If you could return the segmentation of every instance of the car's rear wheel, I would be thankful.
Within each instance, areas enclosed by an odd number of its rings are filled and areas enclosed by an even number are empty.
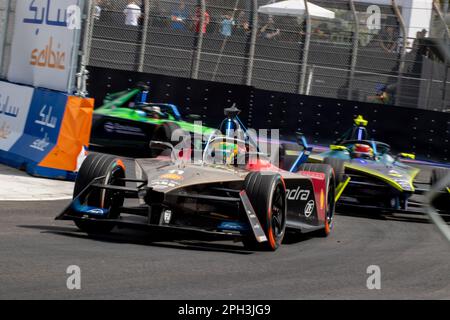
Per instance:
[[[435,168],[432,170],[431,179],[431,184],[434,185],[436,184],[447,177],[450,173],[450,170],[445,168]]]
[[[450,212],[450,183],[446,185],[446,186],[442,193],[443,194],[438,195],[436,199],[433,202],[433,206],[439,210],[446,212]],[[445,168],[434,168],[431,175],[431,185],[435,185],[440,182],[447,178],[450,173],[450,170]]]
[[[278,164],[278,167],[284,170],[289,171],[292,167],[298,158],[298,156],[303,149],[304,149],[301,145],[293,143],[282,143],[278,145],[272,145],[272,148],[275,148],[271,156],[271,160],[274,165]]]
[[[121,179],[125,178],[125,166],[121,160],[109,155],[93,153],[90,153],[83,163],[79,171],[75,182],[74,193],[74,199],[79,196],[88,185],[95,179],[100,178],[96,183],[120,186],[125,186],[125,182]],[[112,191],[101,189],[95,189],[87,195],[85,199],[80,199],[90,206],[97,208],[108,209],[108,214],[102,219],[114,219],[118,218],[119,214],[118,208],[122,206],[124,201],[124,197]],[[113,229],[114,225],[110,224],[106,224],[89,220],[76,220],[75,223],[80,230],[89,233],[108,233]]]
[[[335,201],[336,183],[335,174],[333,169],[330,165],[326,164],[314,164],[309,163],[301,165],[299,171],[305,171],[322,173],[325,175],[326,187],[326,202],[325,215],[324,228],[319,231],[318,233],[320,236],[327,237],[332,231],[334,227]]]
[[[156,128],[154,133],[152,137],[152,141],[158,141],[168,143],[174,146],[183,141],[184,135],[188,134],[182,130],[178,124],[171,122],[166,122]],[[167,156],[171,154],[171,150],[159,148],[151,148],[150,152],[150,156],[153,158],[163,155],[167,155]]]
[[[264,173],[258,172],[252,172],[245,178],[244,188],[268,240],[259,244],[252,233],[243,239],[244,246],[250,250],[254,250],[275,251],[282,243],[286,230],[286,216],[287,212],[286,199],[286,191],[284,182],[282,178],[279,174]]]
[[[324,159],[323,163],[329,165],[333,168],[334,172],[334,176],[336,180],[336,185],[338,185],[343,182],[344,182],[345,176],[345,161],[341,159],[328,157]]]

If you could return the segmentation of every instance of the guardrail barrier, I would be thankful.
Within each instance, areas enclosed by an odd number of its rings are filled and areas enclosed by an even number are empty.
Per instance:
[[[94,104],[94,100],[72,96],[60,92],[14,84],[7,82],[0,82],[0,163],[26,170],[29,174],[39,176],[51,178],[73,180],[88,145],[92,122],[92,116]]]

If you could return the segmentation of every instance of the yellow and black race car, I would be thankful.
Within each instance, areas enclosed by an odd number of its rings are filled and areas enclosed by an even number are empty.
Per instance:
[[[415,155],[406,153],[393,155],[388,144],[369,139],[366,128],[369,122],[359,115],[354,121],[354,126],[340,139],[330,146],[330,150],[319,154],[311,155],[308,161],[313,162],[332,164],[334,168],[340,168],[336,173],[337,177],[345,175],[348,183],[340,202],[348,206],[369,207],[391,211],[406,211],[411,212],[412,207],[423,207],[422,203],[413,199],[412,195],[423,194],[429,190],[431,185],[444,178],[450,170],[442,167],[435,167],[431,169],[431,178],[423,179],[418,177],[421,169],[404,162],[415,160]],[[437,207],[442,212],[450,212],[450,187],[442,191]]]

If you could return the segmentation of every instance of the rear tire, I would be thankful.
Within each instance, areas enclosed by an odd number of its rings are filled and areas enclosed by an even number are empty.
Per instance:
[[[326,157],[322,163],[330,165],[333,168],[336,181],[336,185],[338,185],[343,182],[344,182],[345,168],[345,161],[341,159]]]
[[[244,184],[244,188],[268,240],[259,244],[255,238],[253,232],[243,239],[243,243],[246,248],[250,250],[267,251],[276,251],[282,242],[286,231],[286,219],[287,215],[286,196],[286,191],[284,182],[279,174],[271,174],[267,173],[263,174],[259,172],[251,172],[246,178]]]
[[[332,231],[334,227],[335,201],[335,197],[336,183],[335,174],[333,169],[330,165],[326,164],[315,164],[308,163],[301,165],[299,171],[305,171],[316,172],[325,174],[326,183],[327,187],[326,202],[326,211],[325,215],[324,228],[318,231],[318,235],[322,237],[328,237]]]
[[[447,175],[450,174],[450,170],[445,168],[435,168],[432,170],[431,179],[431,184],[434,185],[445,178],[446,178]]]
[[[284,170],[289,171],[294,164],[298,158],[298,154],[304,149],[301,145],[292,143],[286,144],[288,143],[283,143],[278,146],[272,158],[272,163],[275,164],[277,160],[280,168]]]
[[[125,168],[121,160],[109,155],[93,153],[90,153],[83,163],[79,171],[75,182],[74,193],[73,197],[76,198],[94,179],[105,176],[96,183],[111,184],[119,186],[125,186],[124,181],[118,181],[117,178],[125,178]],[[94,189],[87,197],[86,202],[88,206],[100,208],[106,208],[110,210],[108,216],[103,218],[110,219],[117,219],[120,213],[117,209],[124,204],[124,198],[106,190]],[[75,220],[76,226],[82,231],[89,233],[108,233],[115,227],[110,224],[103,224],[100,222]]]
[[[445,189],[444,189],[442,194],[438,195],[436,199],[432,203],[435,208],[441,211],[446,212],[450,212],[450,193]],[[440,182],[441,180],[446,179],[446,177],[450,174],[450,170],[445,168],[434,168],[431,175],[431,185],[434,185]],[[446,188],[450,188],[450,184],[447,184]]]
[[[169,143],[174,146],[178,144],[183,141],[183,137],[181,137],[176,141],[172,141],[172,138],[175,132],[183,132],[179,125],[175,123],[171,122],[166,122],[156,128],[154,133],[152,137],[152,141],[159,141]],[[166,149],[154,148],[150,149],[150,157],[155,158],[162,155],[166,155],[171,153],[171,150]],[[183,133],[186,134],[188,133]]]

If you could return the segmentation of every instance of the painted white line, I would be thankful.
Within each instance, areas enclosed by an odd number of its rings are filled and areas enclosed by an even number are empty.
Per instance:
[[[40,178],[33,177],[24,172],[0,164],[0,201],[45,201],[68,200],[72,198],[74,183],[72,182],[63,181]]]

